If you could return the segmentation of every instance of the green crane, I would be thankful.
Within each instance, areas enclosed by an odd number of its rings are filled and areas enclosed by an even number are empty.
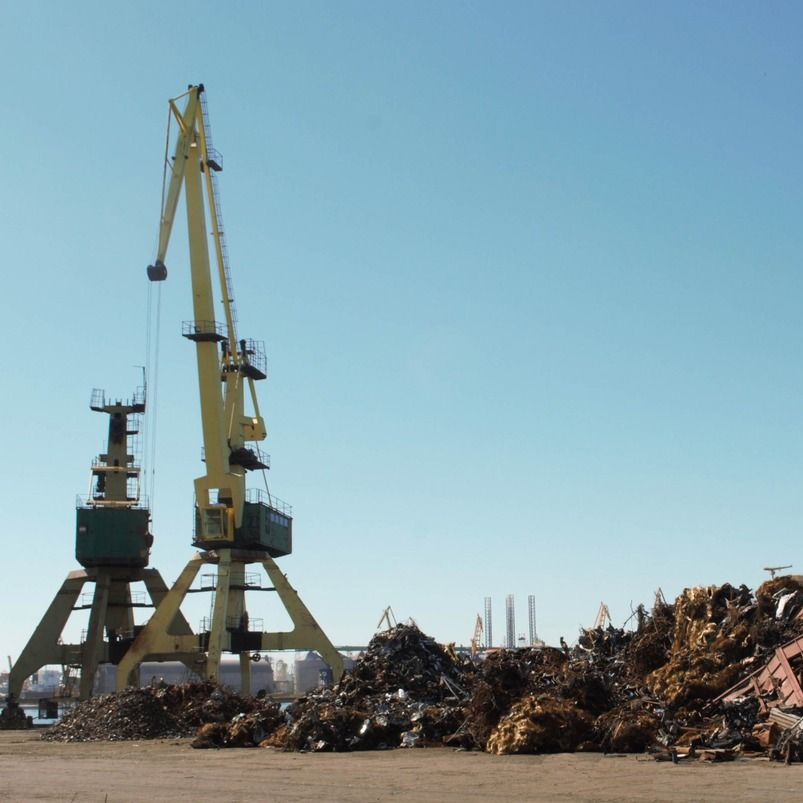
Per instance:
[[[76,510],[75,557],[83,568],[69,573],[10,671],[9,680],[9,706],[18,701],[25,680],[45,665],[52,664],[80,668],[79,698],[85,699],[91,696],[98,667],[102,664],[118,664],[135,637],[134,609],[156,607],[168,590],[158,570],[148,567],[152,537],[150,531],[150,510],[140,494],[140,468],[135,458],[135,445],[141,419],[146,406],[144,385],[128,400],[109,398],[100,389],[92,392],[90,409],[109,416],[106,450],[92,462],[89,495],[79,499]],[[64,641],[61,635],[75,611],[89,611],[88,623],[78,644]],[[178,615],[172,625],[175,632],[187,634],[193,632],[182,615]],[[151,602],[140,592],[132,591],[132,583],[143,583]],[[94,589],[83,594],[85,586]]]

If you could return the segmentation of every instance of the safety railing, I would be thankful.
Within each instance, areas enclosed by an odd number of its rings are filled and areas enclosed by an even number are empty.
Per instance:
[[[292,506],[277,497],[272,495],[261,489],[252,488],[246,490],[246,500],[247,502],[264,504],[276,511],[283,514],[288,517],[292,517]]]
[[[197,321],[182,321],[182,336],[197,341],[219,341],[225,338],[223,326],[215,321],[208,321],[201,320]]]

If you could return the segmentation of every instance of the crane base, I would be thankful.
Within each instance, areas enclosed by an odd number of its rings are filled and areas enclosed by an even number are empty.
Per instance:
[[[70,572],[11,670],[9,676],[8,708],[19,700],[24,681],[44,666],[51,664],[80,668],[80,681],[77,695],[65,688],[66,696],[76,696],[82,700],[91,696],[98,666],[103,663],[118,664],[135,637],[136,629],[132,612],[135,607],[157,607],[169,591],[159,572],[154,569],[124,569],[117,567],[97,567],[90,569]],[[78,644],[61,644],[61,635],[72,613],[84,609],[90,609],[90,617],[85,640]],[[130,583],[142,581],[151,600],[151,605],[133,602]],[[87,583],[95,584],[91,602],[80,604],[81,591]],[[172,625],[179,632],[191,633],[191,628],[179,613]]]
[[[317,651],[332,670],[334,681],[340,680],[344,667],[342,658],[272,558],[264,552],[223,548],[194,555],[125,654],[117,667],[117,690],[125,689],[140,663],[146,660],[171,660],[191,654],[195,655],[195,672],[214,682],[219,681],[220,661],[223,653],[238,653],[240,658],[241,687],[246,693],[250,688],[251,653],[262,651],[301,650]],[[266,632],[250,631],[248,627],[249,618],[245,603],[245,592],[249,589],[244,567],[255,562],[262,565],[294,626],[290,632]],[[217,565],[217,573],[214,589],[214,604],[209,630],[197,635],[179,633],[172,624],[180,614],[180,607],[200,569],[208,565]]]

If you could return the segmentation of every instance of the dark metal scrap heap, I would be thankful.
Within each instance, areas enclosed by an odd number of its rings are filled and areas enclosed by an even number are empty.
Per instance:
[[[629,631],[612,627],[582,630],[576,647],[494,650],[478,664],[437,643],[411,623],[377,634],[352,671],[332,687],[316,689],[282,712],[273,703],[243,697],[205,684],[129,691],[82,703],[46,735],[55,739],[124,739],[195,735],[194,747],[261,746],[285,750],[346,751],[446,745],[501,754],[574,751],[651,752],[660,760],[728,760],[740,755],[766,755],[791,761],[803,758],[803,586],[793,577],[778,577],[756,590],[728,585],[686,589],[672,605],[660,600],[650,614],[639,608],[636,628]]]
[[[235,716],[245,714],[259,717],[272,729],[281,716],[278,705],[269,701],[242,696],[209,683],[193,683],[184,685],[162,685],[98,696],[78,704],[55,725],[43,733],[43,739],[55,741],[115,741],[168,738],[194,736],[200,727],[212,724],[222,724],[226,729]]]

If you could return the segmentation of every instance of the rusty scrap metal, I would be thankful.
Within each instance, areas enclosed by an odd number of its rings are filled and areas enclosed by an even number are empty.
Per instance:
[[[803,707],[803,693],[796,670],[803,668],[803,635],[777,648],[766,664],[731,687],[714,701],[730,702],[746,695],[755,695],[759,700],[762,711],[768,711],[770,707],[780,706],[787,707]]]
[[[496,650],[477,663],[436,642],[413,625],[398,625],[376,635],[351,672],[333,686],[314,690],[284,711],[207,685],[201,690],[174,686],[171,691],[134,690],[84,703],[53,729],[53,738],[82,739],[154,738],[195,734],[194,747],[251,747],[332,752],[448,745],[497,753],[575,751],[652,752],[659,761],[722,761],[745,755],[766,755],[787,762],[803,758],[803,694],[789,676],[803,670],[803,587],[793,578],[775,577],[756,590],[728,585],[686,589],[671,605],[658,596],[652,611],[639,616],[637,630],[628,631],[610,626],[582,630],[576,647]]]
[[[129,689],[119,693],[103,695],[79,703],[56,724],[43,733],[43,739],[55,741],[119,741],[194,736],[200,726],[211,723],[227,724],[237,715],[243,713],[259,713],[268,718],[276,718],[279,706],[266,700],[242,696],[209,683],[192,683],[184,685],[164,685],[139,689]]]

